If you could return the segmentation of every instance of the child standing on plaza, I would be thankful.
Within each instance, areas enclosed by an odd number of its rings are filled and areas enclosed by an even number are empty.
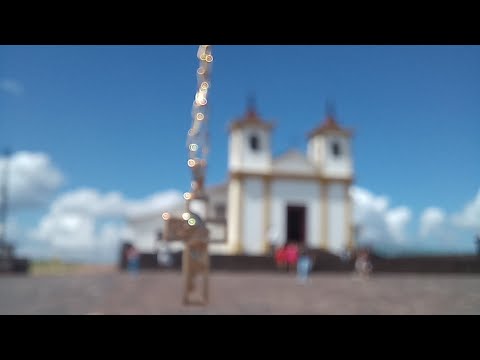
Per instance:
[[[302,284],[306,284],[308,281],[309,275],[312,268],[313,262],[312,260],[305,250],[302,250],[297,264],[297,277],[298,281]]]

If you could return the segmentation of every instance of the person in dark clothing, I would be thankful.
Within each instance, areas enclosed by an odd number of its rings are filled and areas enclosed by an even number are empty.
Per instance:
[[[480,258],[480,235],[479,233],[476,237],[477,254],[477,256],[479,256]]]
[[[139,263],[140,255],[137,249],[132,244],[127,251],[127,268],[129,272],[135,275],[137,275],[139,271]]]

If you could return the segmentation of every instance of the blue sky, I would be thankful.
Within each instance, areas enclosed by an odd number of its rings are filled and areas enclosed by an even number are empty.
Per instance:
[[[226,177],[227,124],[245,111],[247,95],[255,93],[260,114],[278,124],[274,134],[274,153],[280,153],[292,147],[305,149],[305,134],[324,119],[326,100],[335,101],[339,122],[355,130],[354,149],[357,185],[379,195],[388,196],[391,206],[407,206],[413,213],[411,225],[415,229],[421,212],[429,206],[436,206],[448,213],[460,212],[475,196],[480,187],[480,46],[214,46],[215,59],[210,97],[212,142],[208,178],[210,183],[221,183]],[[66,178],[56,194],[84,187],[93,188],[101,192],[117,191],[130,198],[142,198],[167,189],[188,190],[190,175],[186,166],[185,136],[191,122],[190,114],[196,85],[197,45],[187,46],[0,46],[0,81],[18,84],[19,90],[5,85],[0,93],[0,146],[46,154]],[[48,208],[48,204],[25,210],[14,215],[32,227]]]

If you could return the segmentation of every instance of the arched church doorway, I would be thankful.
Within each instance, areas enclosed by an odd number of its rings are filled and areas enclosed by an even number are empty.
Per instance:
[[[301,245],[305,243],[306,233],[306,207],[297,205],[293,206],[288,204],[287,209],[287,243],[291,243]]]

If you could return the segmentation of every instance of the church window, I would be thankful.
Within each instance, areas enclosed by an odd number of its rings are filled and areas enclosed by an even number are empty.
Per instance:
[[[341,153],[341,148],[339,142],[335,141],[333,142],[332,143],[332,148],[331,146],[332,152],[332,153],[334,156],[335,157],[340,157],[342,152]]]
[[[251,135],[249,141],[251,150],[256,151],[258,151],[260,148],[260,143],[259,138],[258,136],[254,134],[255,135]]]
[[[215,207],[215,214],[216,218],[224,219],[226,216],[226,206],[223,204],[217,204]]]

